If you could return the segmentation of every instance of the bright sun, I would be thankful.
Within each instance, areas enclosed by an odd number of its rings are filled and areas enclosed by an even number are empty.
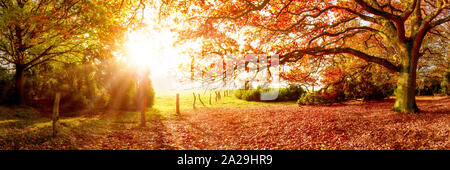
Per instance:
[[[183,52],[187,48],[200,48],[196,43],[185,44],[175,47],[173,45],[176,38],[174,33],[167,31],[158,31],[149,27],[128,34],[128,40],[125,45],[126,61],[137,69],[142,70],[147,68],[150,70],[150,74],[155,90],[165,90],[176,89],[177,83],[175,80],[177,79],[178,69],[179,65],[190,62],[189,55]]]
[[[145,29],[136,31],[129,34],[128,41],[126,45],[128,57],[130,62],[140,68],[145,67],[150,68],[152,77],[153,76],[165,74],[172,68],[175,67],[180,63],[172,62],[171,58],[181,57],[172,45],[173,41],[173,36],[168,32],[162,32],[148,31]]]
[[[150,68],[150,76],[153,82],[155,89],[158,90],[158,87],[167,89],[168,86],[177,83],[172,81],[177,78],[177,71],[180,64],[185,64],[190,62],[190,58],[186,51],[192,51],[192,49],[196,51],[200,50],[200,43],[196,42],[192,42],[180,44],[175,47],[174,44],[177,38],[176,33],[169,31],[169,28],[160,28],[164,25],[168,25],[177,27],[182,26],[178,23],[174,23],[171,21],[162,24],[159,22],[166,22],[164,21],[157,22],[157,11],[152,11],[150,10],[145,12],[146,16],[144,21],[147,26],[138,30],[131,32],[127,35],[127,41],[124,46],[125,53],[125,57],[118,57],[119,60],[126,61],[138,70],[142,70],[146,68]]]

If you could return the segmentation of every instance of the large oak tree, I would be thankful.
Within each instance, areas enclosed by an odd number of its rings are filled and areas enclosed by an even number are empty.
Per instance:
[[[432,36],[431,32],[444,25],[450,20],[450,5],[448,0],[352,0],[342,1],[328,0],[324,1],[312,0],[207,0],[192,1],[177,0],[166,2],[162,9],[163,14],[170,15],[172,10],[182,14],[190,25],[182,30],[183,38],[201,38],[215,41],[219,44],[224,45],[234,33],[250,32],[252,36],[247,37],[245,41],[253,47],[252,52],[268,53],[272,52],[280,55],[280,63],[296,62],[305,56],[323,57],[343,54],[357,57],[368,62],[380,65],[399,76],[398,78],[394,111],[405,113],[414,113],[419,111],[415,101],[416,77],[419,59],[425,51],[422,47],[427,37]]]

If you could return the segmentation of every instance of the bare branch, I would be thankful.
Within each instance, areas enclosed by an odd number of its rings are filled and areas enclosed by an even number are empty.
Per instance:
[[[440,25],[450,21],[450,15],[446,17],[432,22],[430,24],[430,28],[433,28]]]
[[[400,20],[400,17],[396,15],[392,14],[386,12],[375,8],[373,5],[380,7],[378,3],[376,1],[372,0],[355,0],[356,2],[357,3],[362,6],[365,10],[375,15],[380,16],[384,18],[388,19],[392,21],[396,21]]]
[[[416,6],[420,0],[414,0],[413,4],[411,5],[409,5],[409,7],[407,9],[401,16],[402,21],[406,21],[416,8]]]
[[[360,26],[362,27],[349,27],[342,31],[335,33],[325,32],[318,35],[313,38],[309,41],[308,46],[315,40],[318,38],[325,36],[334,37],[346,34],[347,33],[354,31],[368,31],[379,34],[381,32],[373,28],[365,26]],[[381,34],[383,34],[382,32]]]

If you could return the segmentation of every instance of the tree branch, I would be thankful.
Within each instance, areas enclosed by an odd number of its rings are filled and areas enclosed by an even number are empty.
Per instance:
[[[373,28],[365,26],[360,26],[362,27],[349,27],[342,31],[335,33],[325,32],[318,35],[313,38],[309,41],[308,46],[315,40],[321,37],[325,36],[334,37],[342,35],[348,33],[352,31],[371,31],[369,32],[384,34],[379,31]]]
[[[352,48],[332,48],[328,49],[318,48],[310,48],[312,49],[296,50],[291,52],[284,55],[280,56],[280,63],[289,62],[288,60],[291,58],[295,58],[302,57],[305,55],[309,55],[318,56],[336,54],[350,54],[364,60],[368,62],[375,63],[383,66],[392,72],[399,72],[400,68],[392,63],[386,59],[373,56]]]
[[[430,28],[433,28],[440,25],[450,21],[450,15],[446,17],[432,22],[430,24]]]
[[[402,20],[401,16],[399,16],[385,12],[386,11],[379,10],[372,6],[373,5],[375,5],[379,7],[379,5],[376,1],[372,0],[369,0],[367,3],[366,0],[356,0],[356,4],[357,3],[362,6],[365,10],[373,14],[389,20],[390,23],[395,25],[398,37],[400,42],[405,42],[406,38],[404,25],[404,21]]]
[[[407,9],[401,16],[402,21],[406,21],[416,8],[417,5],[419,0],[414,0],[413,4],[411,5],[409,5],[409,7]]]

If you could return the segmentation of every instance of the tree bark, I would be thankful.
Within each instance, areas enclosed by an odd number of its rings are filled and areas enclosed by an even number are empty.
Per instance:
[[[146,117],[145,113],[146,115],[147,101],[147,97],[145,97],[147,96],[143,97],[141,107],[141,122],[140,126],[143,127],[147,126],[146,125]]]
[[[16,104],[22,105],[25,104],[25,100],[24,83],[24,78],[25,68],[24,66],[20,64],[16,64],[15,82],[16,98]]]
[[[446,71],[443,76],[443,79],[441,83],[441,90],[444,95],[450,95],[450,65],[449,65],[446,70]]]
[[[419,54],[414,52],[418,49],[413,49],[411,45],[407,45],[405,49],[406,54],[403,58],[401,65],[401,69],[398,75],[397,88],[395,92],[396,99],[393,110],[400,113],[418,113],[419,109],[416,104],[415,96],[416,84],[416,80],[417,64],[418,58],[417,55]]]
[[[415,71],[410,71],[412,72],[400,72],[399,75],[399,80],[398,78],[396,93],[395,91],[396,99],[395,104],[393,110],[397,112],[404,113],[416,113],[420,112],[416,104],[415,97],[415,93],[416,85],[415,81],[416,77],[415,75]]]
[[[59,113],[60,97],[60,92],[56,92],[55,97],[53,108],[52,123],[53,138],[54,137],[56,137],[57,133],[58,129],[57,131],[57,122],[59,119]]]

